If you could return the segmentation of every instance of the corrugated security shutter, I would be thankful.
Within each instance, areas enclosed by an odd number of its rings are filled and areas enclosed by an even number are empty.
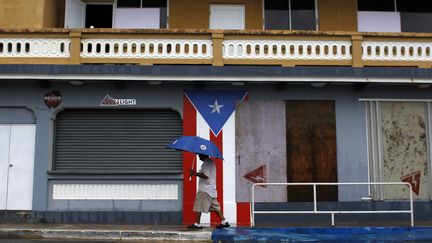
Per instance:
[[[109,172],[118,173],[182,173],[182,152],[166,148],[165,146],[174,139],[182,135],[182,121],[179,114],[175,111],[150,109],[142,110],[78,109],[76,110],[65,110],[57,115],[56,128],[55,157],[54,170],[59,171]]]

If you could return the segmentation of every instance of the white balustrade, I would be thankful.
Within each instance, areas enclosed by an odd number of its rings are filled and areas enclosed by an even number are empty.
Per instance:
[[[363,60],[392,61],[432,61],[432,43],[424,42],[376,42],[366,41],[362,43],[362,48],[363,52],[362,57]]]
[[[81,43],[83,46],[82,48],[81,57],[88,58],[147,58],[170,59],[209,59],[213,58],[213,48],[211,40],[173,39],[93,39],[83,39]]]
[[[186,39],[81,39],[81,58],[125,58],[184,59],[213,59],[213,45],[212,40]],[[287,40],[223,40],[223,59],[289,60],[352,60],[351,41]],[[0,57],[23,58],[69,58],[71,40],[66,38],[0,38]],[[362,46],[362,60],[385,61],[432,61],[432,42],[397,42],[375,41],[363,41]]]
[[[178,200],[178,185],[172,184],[164,184],[160,185],[156,184],[54,184],[53,189],[53,199],[56,200]]]
[[[34,57],[45,58],[68,58],[70,55],[70,39],[48,38],[0,38],[0,57],[21,57],[30,58]]]
[[[223,57],[226,59],[253,59],[282,60],[352,60],[351,47],[351,41],[292,41],[288,40],[284,41],[258,40],[225,40],[223,43],[224,50]]]

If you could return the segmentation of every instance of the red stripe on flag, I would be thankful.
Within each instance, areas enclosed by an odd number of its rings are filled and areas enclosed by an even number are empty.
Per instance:
[[[189,181],[189,171],[192,167],[193,160],[195,156],[191,153],[185,151],[183,154],[183,224],[191,224],[195,222],[195,214],[193,211],[193,205],[196,195],[196,177],[192,177],[192,181]],[[196,136],[196,111],[189,99],[184,94],[183,99],[183,135],[188,136]],[[194,164],[194,168],[196,171],[196,160]]]
[[[221,210],[223,214],[223,163],[222,159],[218,159],[212,158],[215,162],[216,166],[216,184],[218,197],[218,201],[221,206]],[[210,141],[211,141],[216,144],[216,145],[220,150],[220,151],[223,156],[223,131],[219,132],[218,136],[215,136],[211,130],[210,133]],[[210,220],[212,225],[217,225],[221,223],[220,219],[219,219],[215,213],[212,213],[211,216],[211,220]]]
[[[242,101],[248,101],[249,99],[249,97],[248,92],[244,97]]]
[[[251,208],[249,202],[237,202],[237,226],[250,226],[251,222],[250,213]]]

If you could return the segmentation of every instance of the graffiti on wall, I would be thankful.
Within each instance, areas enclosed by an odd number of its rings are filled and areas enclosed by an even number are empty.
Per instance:
[[[403,176],[402,175],[401,180],[402,182],[406,182],[410,184],[413,192],[418,196],[419,196],[420,186],[421,171],[417,171]]]
[[[243,176],[245,179],[250,181],[253,183],[265,183],[267,182],[266,175],[266,165],[263,165],[249,172]],[[261,187],[266,187],[265,185],[261,185]]]

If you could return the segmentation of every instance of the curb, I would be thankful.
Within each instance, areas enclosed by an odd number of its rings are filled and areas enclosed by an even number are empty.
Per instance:
[[[29,229],[10,228],[6,229],[0,229],[0,239],[14,238],[23,239],[66,239],[89,240],[126,240],[131,241],[138,240],[173,241],[211,241],[212,231],[181,232],[179,231],[154,231],[126,230],[128,231],[121,230],[117,231],[109,230],[73,230],[51,229]]]

